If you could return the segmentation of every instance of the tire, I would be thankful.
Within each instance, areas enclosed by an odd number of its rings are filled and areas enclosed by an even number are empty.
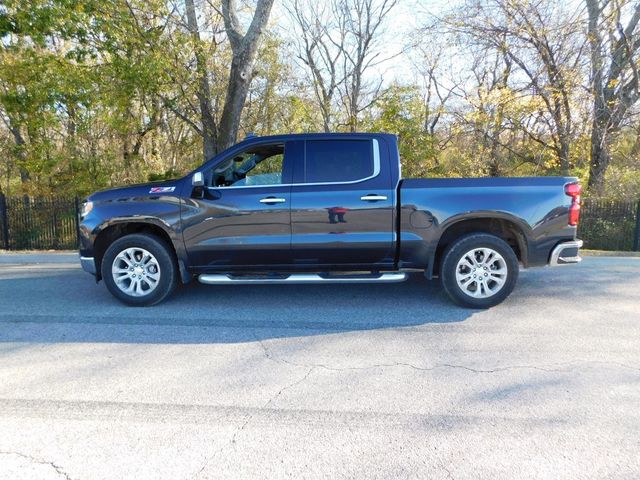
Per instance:
[[[103,256],[101,268],[102,277],[110,293],[120,301],[131,306],[151,306],[159,303],[172,293],[177,283],[177,268],[175,258],[171,248],[165,241],[158,237],[146,234],[131,234],[118,239],[110,245]]]
[[[519,271],[519,265],[517,257],[512,248],[503,240],[491,234],[477,233],[464,236],[448,246],[444,253],[440,271],[441,280],[445,291],[453,301],[464,307],[484,309],[497,305],[507,298],[515,286]]]

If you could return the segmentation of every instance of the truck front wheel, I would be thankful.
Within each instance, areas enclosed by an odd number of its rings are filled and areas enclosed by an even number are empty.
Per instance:
[[[445,250],[440,270],[441,281],[445,290],[451,299],[463,306],[471,308],[489,308],[502,302],[512,291],[516,282],[519,269],[518,260],[512,248],[503,240],[493,235],[480,233],[465,236],[455,241]]]
[[[118,239],[109,246],[102,259],[102,276],[109,291],[117,298],[124,303],[133,306],[148,306],[156,304],[165,299],[175,288],[177,281],[177,270],[174,258],[169,246],[162,240],[156,236],[143,234],[131,234]]]

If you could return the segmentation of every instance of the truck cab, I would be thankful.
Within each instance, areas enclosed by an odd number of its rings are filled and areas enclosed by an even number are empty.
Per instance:
[[[233,149],[219,159],[197,171],[202,174],[202,183],[191,192],[187,183],[185,205],[182,211],[182,232],[190,266],[200,269],[221,269],[274,268],[278,270],[298,269],[379,267],[394,268],[396,232],[394,227],[397,179],[391,173],[388,146],[384,137],[351,134],[342,136],[307,136],[304,141],[298,137],[255,140]]]

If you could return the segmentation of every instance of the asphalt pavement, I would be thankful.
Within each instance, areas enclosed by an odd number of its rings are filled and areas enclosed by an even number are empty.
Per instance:
[[[415,275],[406,283],[386,285],[224,286],[188,285],[160,306],[138,309],[123,306],[79,268],[76,255],[0,255],[0,479],[209,479],[283,478],[571,479],[640,479],[640,258],[589,257],[579,266],[523,270],[515,291],[505,303],[486,311],[460,309],[449,302],[439,284]]]

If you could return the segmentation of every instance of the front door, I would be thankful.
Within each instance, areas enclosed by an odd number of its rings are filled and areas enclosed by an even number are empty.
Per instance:
[[[222,160],[208,171],[204,171],[205,188],[196,188],[183,211],[184,239],[191,266],[215,269],[260,267],[286,264],[290,262],[290,242],[291,238],[290,209],[291,192],[289,159],[284,144],[253,145],[245,151]]]
[[[391,267],[394,261],[394,222],[395,188],[388,175],[381,173],[381,164],[388,161],[387,155],[382,155],[378,140],[364,137],[356,139],[314,139],[305,141],[305,156],[296,165],[291,197],[292,245],[293,263],[297,265],[350,267],[365,266]]]

